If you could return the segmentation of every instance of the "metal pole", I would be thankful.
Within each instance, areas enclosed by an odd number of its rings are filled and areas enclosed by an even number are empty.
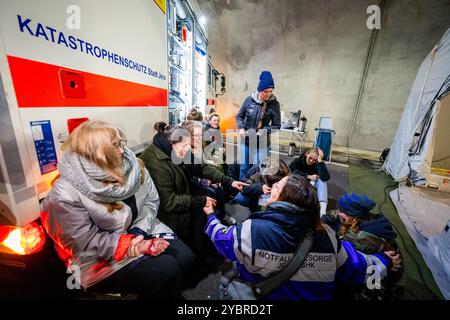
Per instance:
[[[369,45],[365,61],[362,77],[359,88],[356,102],[351,126],[346,145],[347,149],[347,153],[348,161],[349,163],[349,149],[357,117],[360,107],[364,90],[365,84],[367,77],[372,57],[378,33],[378,29],[373,29],[369,42]],[[380,0],[379,4],[381,16],[383,16],[384,9],[386,0]]]

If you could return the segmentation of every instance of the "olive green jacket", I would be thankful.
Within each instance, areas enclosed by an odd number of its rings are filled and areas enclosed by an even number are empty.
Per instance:
[[[152,144],[141,154],[140,158],[142,159],[154,182],[160,198],[160,204],[158,214],[158,218],[172,229],[180,238],[185,239],[190,237],[189,229],[190,231],[191,213],[192,209],[203,207],[206,203],[206,196],[192,195],[188,179],[180,165],[174,164],[169,156],[164,153],[161,149]],[[203,177],[209,179],[214,183],[221,182],[224,175],[212,166],[208,165],[201,165]]]

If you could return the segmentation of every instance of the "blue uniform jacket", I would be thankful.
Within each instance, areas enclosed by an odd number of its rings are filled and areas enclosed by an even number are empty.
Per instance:
[[[255,282],[268,278],[271,274],[284,268],[291,259],[306,231],[312,224],[311,219],[306,215],[299,213],[300,209],[295,205],[285,202],[275,202],[270,204],[267,211],[254,213],[243,222],[235,226],[228,227],[221,224],[214,214],[209,215],[205,231],[223,256],[235,262],[235,267],[240,279],[244,281]],[[314,231],[313,247],[300,269],[293,277],[271,293],[266,298],[272,300],[315,300],[332,299],[336,282],[355,284],[363,284],[373,271],[378,272],[380,278],[384,278],[391,263],[390,259],[385,254],[365,255],[356,251],[350,242],[341,242],[331,228],[325,225],[325,231]]]

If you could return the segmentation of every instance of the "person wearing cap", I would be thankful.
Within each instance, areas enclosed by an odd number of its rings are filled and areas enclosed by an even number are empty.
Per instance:
[[[357,250],[367,254],[370,254],[387,250],[397,250],[397,245],[395,241],[396,234],[390,221],[381,213],[375,214],[370,211],[377,205],[374,201],[363,195],[354,193],[350,193],[340,197],[337,202],[337,210],[328,213],[322,217],[322,221],[332,227],[339,235],[341,239],[352,242]]]
[[[268,149],[264,150],[262,149],[269,146],[269,136],[267,136],[267,146],[261,145],[262,141],[261,136],[265,134],[269,135],[272,130],[280,129],[281,123],[280,105],[273,93],[275,87],[272,75],[269,71],[263,71],[260,75],[257,90],[245,99],[236,117],[236,121],[241,138],[240,151],[240,180],[244,179],[245,175],[250,168],[250,164],[256,164],[260,162],[264,156],[264,152],[268,153]],[[256,130],[260,146],[250,146],[248,134],[253,134]]]
[[[260,206],[259,206],[261,198],[270,196],[271,191],[273,184],[279,181],[290,173],[290,170],[288,166],[282,159],[274,158],[267,158],[258,165],[253,166],[247,173],[244,180],[249,186],[244,187],[242,191],[235,197],[236,202],[241,205],[249,208],[253,212],[260,210]]]
[[[361,194],[349,193],[340,197],[337,202],[337,209],[332,211],[321,217],[322,222],[327,224],[334,229],[342,241],[347,241],[352,243],[355,249],[365,254],[375,254],[387,251],[393,251],[398,252],[398,246],[395,240],[397,235],[390,221],[382,213],[371,213],[377,204],[373,200]],[[398,299],[398,296],[402,294],[402,287],[401,280],[403,272],[401,268],[400,272],[388,273],[387,277],[382,281],[379,290],[369,290],[365,287],[346,288],[340,291],[341,296],[351,295],[356,299],[384,300],[391,299]]]

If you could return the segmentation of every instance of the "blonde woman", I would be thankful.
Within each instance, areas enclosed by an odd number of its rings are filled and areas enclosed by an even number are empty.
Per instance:
[[[61,259],[73,270],[80,269],[80,285],[86,289],[94,286],[100,290],[138,293],[139,298],[173,299],[178,296],[183,271],[187,271],[193,260],[193,255],[187,246],[177,239],[171,229],[156,218],[159,205],[159,197],[151,177],[143,165],[127,147],[123,134],[116,128],[104,122],[96,121],[88,121],[76,128],[63,145],[63,155],[58,165],[60,177],[56,181],[51,191],[42,204],[42,212],[41,217],[47,232],[54,241],[56,249]],[[162,238],[173,238],[166,241]]]
[[[290,170],[308,179],[312,185],[314,185],[316,189],[320,206],[320,216],[326,215],[326,211],[328,202],[328,195],[327,182],[330,178],[329,172],[323,160],[323,151],[319,148],[311,148],[294,160],[290,165]]]

